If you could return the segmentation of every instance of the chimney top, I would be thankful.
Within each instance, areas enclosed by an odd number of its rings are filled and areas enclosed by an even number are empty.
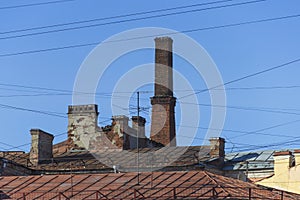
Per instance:
[[[74,114],[91,113],[97,113],[98,115],[98,105],[94,104],[89,104],[85,105],[69,105],[68,108],[68,114]]]
[[[225,139],[220,137],[214,137],[209,139],[210,143],[210,155],[211,157],[215,157],[224,158],[225,154]]]
[[[136,116],[132,116],[132,121],[137,122],[139,121],[140,124],[145,124],[146,123],[146,119],[144,117],[138,116],[140,117]]]
[[[31,129],[30,132],[31,135],[35,135],[42,134],[47,135],[51,138],[53,138],[55,137],[51,134],[44,131],[40,129]]]
[[[157,37],[153,40],[158,41],[164,41],[162,40],[173,42],[172,38],[168,36],[164,36],[162,37]]]
[[[123,120],[127,120],[128,122],[129,118],[127,116],[123,115],[114,115],[116,116],[112,116],[112,120],[120,121]]]
[[[155,49],[163,50],[168,52],[172,52],[172,48],[173,40],[169,37],[158,37],[154,39],[155,41]],[[171,55],[170,55],[165,59],[171,58]],[[156,58],[156,62],[161,63],[157,59]],[[160,64],[165,64],[167,63],[162,63]],[[169,66],[168,63],[167,66]]]

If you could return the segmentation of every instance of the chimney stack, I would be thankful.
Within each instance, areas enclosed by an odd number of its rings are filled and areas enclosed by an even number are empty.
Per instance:
[[[209,139],[210,143],[210,157],[213,158],[223,158],[224,160],[225,154],[225,139],[220,137],[216,138],[211,138]]]
[[[52,144],[54,136],[39,129],[31,129],[30,132],[32,137],[31,148],[29,158],[31,163],[35,165],[44,160],[48,160],[52,158],[53,156],[53,148]]]
[[[97,131],[98,125],[98,106],[94,104],[89,104],[85,105],[81,105],[69,106],[68,109],[68,149],[70,150],[79,149],[77,150],[83,149],[87,149],[85,148],[90,146],[89,145],[90,139],[94,137]]]
[[[135,116],[133,116],[132,119],[132,128],[136,130],[136,132],[137,130],[139,135],[137,136],[140,138],[145,138],[145,127],[146,119],[140,116],[141,117]]]
[[[128,135],[128,124],[129,118],[127,116],[123,115],[115,115],[117,116],[113,116],[112,119],[115,123],[116,125],[117,123],[119,130],[122,131],[118,134],[120,134],[120,136],[124,134],[122,133],[127,133]]]
[[[68,148],[69,150],[76,149],[86,149],[86,147],[89,147],[89,143],[91,138],[95,137],[96,131],[97,133],[98,123],[98,106],[94,104],[89,104],[85,105],[79,105],[69,106],[68,109]]]
[[[169,37],[159,37],[155,39],[155,74],[154,97],[151,98],[152,110],[151,134],[150,135],[150,139],[165,146],[176,146],[175,120],[175,111],[176,99],[173,95],[173,59],[172,46],[173,40]]]

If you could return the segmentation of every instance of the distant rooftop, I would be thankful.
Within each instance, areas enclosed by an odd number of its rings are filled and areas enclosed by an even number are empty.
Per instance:
[[[238,152],[226,154],[225,159],[225,165],[222,170],[244,170],[249,169],[247,170],[264,169],[271,169],[274,167],[273,162],[274,162],[273,157],[275,150],[264,150],[266,151],[248,152]]]

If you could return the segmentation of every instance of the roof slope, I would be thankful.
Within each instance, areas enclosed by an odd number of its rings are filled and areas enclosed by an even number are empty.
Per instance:
[[[1,177],[0,180],[1,195],[2,199],[8,198],[15,199],[21,198],[32,199],[125,199],[141,198],[145,199],[149,198],[154,199],[169,199],[180,198],[207,199],[215,198],[216,199],[248,199],[250,195],[252,198],[269,199],[281,199],[281,194],[286,199],[300,199],[300,195],[283,192],[275,190],[263,189],[253,184],[244,182],[234,179],[225,177],[208,172],[202,171],[198,171],[178,172],[143,172],[139,174],[131,172],[129,173],[120,173],[63,175],[26,176],[15,176]]]
[[[190,147],[176,147],[154,148],[147,148],[139,149],[139,163],[137,164],[137,149],[128,150],[109,149],[97,152],[81,151],[56,152],[53,156],[53,159],[42,161],[38,165],[34,165],[30,162],[28,153],[10,154],[6,154],[0,155],[3,158],[30,169],[42,171],[45,173],[55,173],[60,172],[65,173],[69,170],[75,173],[76,171],[87,172],[93,170],[97,172],[111,170],[113,165],[118,166],[119,171],[135,171],[138,166],[140,170],[151,171],[167,167],[181,167],[197,165],[202,161],[206,161],[210,159],[209,152],[210,150],[208,146],[192,146]]]

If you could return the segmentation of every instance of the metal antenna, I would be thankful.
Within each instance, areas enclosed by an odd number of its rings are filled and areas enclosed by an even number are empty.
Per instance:
[[[137,174],[138,172],[137,177],[137,182],[138,186],[140,184],[139,175],[139,124],[140,126],[139,122],[140,118],[139,120],[140,115],[139,117],[140,113],[138,112],[140,112],[139,97],[139,91],[137,91],[137,119],[138,117],[137,122],[137,138],[136,136],[137,140],[136,142],[137,144]]]

